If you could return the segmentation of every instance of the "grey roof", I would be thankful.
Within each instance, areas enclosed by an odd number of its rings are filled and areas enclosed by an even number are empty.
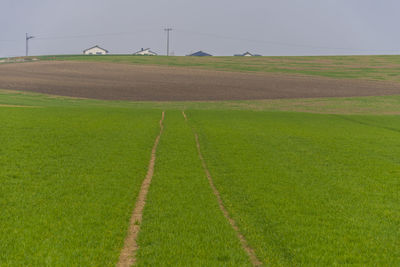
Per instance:
[[[93,46],[93,47],[83,50],[83,54],[84,53],[89,50],[94,48],[98,48],[103,50],[107,53],[109,53],[109,51],[97,45]]]
[[[206,53],[202,51],[198,51],[198,52],[193,53],[187,56],[213,56],[210,54]]]

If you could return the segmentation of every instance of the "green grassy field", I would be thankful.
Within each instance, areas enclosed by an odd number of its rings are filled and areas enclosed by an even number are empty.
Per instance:
[[[158,131],[159,112],[150,110],[135,110],[112,108],[58,107],[34,108],[0,107],[0,208],[0,266],[113,266],[118,259],[127,230],[128,224],[135,200],[146,171],[151,148]]]
[[[168,111],[164,122],[165,128],[158,151],[158,155],[153,182],[150,188],[139,239],[140,248],[138,260],[139,266],[251,266],[234,232],[220,211],[217,203],[203,171],[197,152],[195,142],[192,131],[184,120],[180,111]]]
[[[72,98],[17,91],[0,90],[0,105],[19,105],[35,107],[79,107],[83,105],[89,107],[103,107],[105,108],[112,107],[138,109],[156,109],[163,110],[167,109],[180,110],[188,109],[205,110],[245,110],[268,111],[280,111],[301,112],[331,114],[389,115],[400,115],[400,96],[396,95],[390,96],[355,97],[337,98],[290,99],[260,100],[232,101],[210,101],[204,102],[200,101],[194,102],[147,102],[103,101],[97,100]]]
[[[0,91],[0,208],[0,266],[114,266],[118,260],[140,185],[145,176],[152,146],[159,129],[161,110],[166,110],[165,129],[158,148],[153,181],[150,187],[139,238],[138,266],[244,266],[250,263],[235,234],[219,209],[198,157],[191,127],[198,132],[205,160],[226,207],[250,245],[266,266],[330,266],[334,265],[397,266],[400,262],[400,160],[400,123],[399,96],[331,99],[285,100],[218,102],[143,103],[75,99],[20,92]],[[185,109],[189,119],[186,124],[180,112]]]
[[[395,55],[385,56],[324,56],[302,57],[185,57],[147,56],[117,55],[95,56],[73,55],[67,55],[63,56],[47,56],[37,57],[43,60],[68,60],[98,62],[160,65],[182,67],[194,67],[217,70],[239,71],[246,72],[267,72],[319,76],[335,78],[342,78],[378,80],[400,82],[400,56]]]
[[[200,134],[200,141],[203,145],[205,157],[226,205],[253,247],[263,260],[279,266],[328,266],[343,264],[394,266],[400,263],[400,180],[400,164],[398,157],[400,150],[400,118],[396,116],[357,116],[239,111],[189,111],[189,116]]]

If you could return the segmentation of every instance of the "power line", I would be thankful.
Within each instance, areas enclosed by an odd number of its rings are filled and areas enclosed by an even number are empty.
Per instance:
[[[361,49],[345,47],[340,47],[320,46],[307,44],[293,43],[274,41],[268,41],[257,39],[251,39],[240,37],[223,35],[211,33],[199,32],[190,30],[182,29],[178,29],[166,28],[163,30],[167,32],[167,55],[169,55],[170,45],[170,33],[172,30],[176,31],[181,34],[187,34],[203,36],[207,36],[211,38],[218,39],[222,39],[264,44],[272,46],[276,46],[293,47],[317,50],[320,51],[337,51],[360,52],[374,52],[378,53],[389,52],[399,52],[400,49]],[[57,40],[70,39],[78,39],[99,37],[114,36],[132,35],[138,33],[138,32],[155,30],[157,29],[142,29],[134,31],[126,32],[105,33],[93,34],[69,35],[54,36],[44,35],[35,35],[35,41]],[[34,37],[26,35],[26,55],[28,52],[29,40]],[[3,39],[5,40],[0,40],[0,42],[4,43],[11,42],[20,42],[20,40],[11,40]]]
[[[319,50],[342,50],[356,52],[399,52],[400,49],[390,49],[384,50],[378,49],[380,50],[374,49],[357,49],[353,48],[335,47],[321,46],[317,46],[305,44],[298,44],[282,42],[268,41],[256,39],[251,39],[238,37],[226,36],[217,34],[200,32],[192,31],[181,29],[176,29],[176,31],[189,34],[208,36],[213,38],[233,40],[237,40],[249,42],[260,43],[271,45],[281,46],[294,47],[309,48]]]
[[[58,36],[54,36],[38,35],[36,39],[41,40],[55,40],[70,39],[74,39],[89,38],[96,37],[115,36],[119,36],[136,34],[136,33],[144,31],[148,31],[150,29],[141,29],[143,30],[139,30],[131,32],[126,32],[108,33],[92,34],[72,35]]]
[[[0,42],[20,42],[20,40],[0,40]]]

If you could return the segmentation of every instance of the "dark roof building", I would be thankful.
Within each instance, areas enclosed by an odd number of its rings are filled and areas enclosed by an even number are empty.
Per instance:
[[[213,56],[210,54],[206,53],[202,51],[198,51],[198,52],[193,53],[187,56]]]

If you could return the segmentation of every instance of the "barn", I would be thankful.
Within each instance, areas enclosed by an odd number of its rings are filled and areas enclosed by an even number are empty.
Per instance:
[[[96,45],[96,46],[89,48],[83,51],[83,54],[88,55],[105,55],[109,53],[109,51]]]
[[[150,48],[144,49],[142,48],[141,50],[134,53],[134,55],[142,55],[155,56],[158,54],[150,50]]]
[[[198,52],[193,53],[187,56],[213,56],[210,54],[206,53],[202,51],[198,51]]]

